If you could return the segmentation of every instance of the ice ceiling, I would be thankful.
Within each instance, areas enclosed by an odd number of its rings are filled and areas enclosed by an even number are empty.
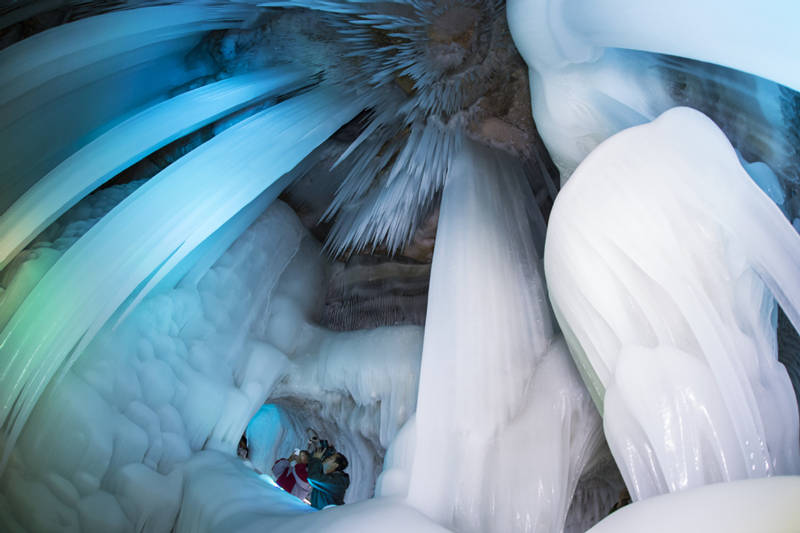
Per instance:
[[[800,74],[799,7],[789,2],[656,2],[560,0],[314,0],[144,1],[32,0],[0,9],[0,531],[461,531],[465,532],[796,531],[800,525],[800,437],[797,394],[800,377]],[[304,440],[311,425],[349,457],[352,483],[343,507],[317,512],[275,487],[262,472]],[[250,440],[251,466],[235,457],[241,434]],[[635,503],[608,515],[626,489]]]

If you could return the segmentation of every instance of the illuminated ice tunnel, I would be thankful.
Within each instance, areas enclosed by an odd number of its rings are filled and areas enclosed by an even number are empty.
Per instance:
[[[795,28],[800,8],[792,2],[580,0],[116,0],[13,0],[0,6],[0,532],[454,531],[459,532],[795,532],[800,530],[800,335],[800,38]]]

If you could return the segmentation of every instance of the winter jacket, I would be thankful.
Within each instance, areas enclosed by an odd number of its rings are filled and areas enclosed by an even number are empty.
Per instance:
[[[326,475],[323,471],[322,461],[318,458],[312,457],[308,466],[308,481],[312,488],[311,497],[311,505],[317,509],[321,509],[330,504],[340,505],[344,504],[344,496],[350,482],[348,473],[337,471]]]
[[[307,464],[299,463],[292,468],[292,472],[295,482],[294,487],[290,492],[301,500],[305,500],[309,498],[312,488],[308,481],[308,475]]]
[[[273,466],[272,471],[276,479],[276,484],[286,491],[291,493],[295,486],[296,480],[292,473],[292,466],[287,459],[283,458],[278,460]]]

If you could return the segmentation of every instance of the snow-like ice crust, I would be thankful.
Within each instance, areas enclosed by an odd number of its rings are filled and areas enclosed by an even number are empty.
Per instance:
[[[414,410],[422,335],[419,327],[381,328],[367,332],[333,333],[314,326],[325,271],[319,245],[309,237],[289,207],[276,202],[198,280],[188,275],[176,288],[148,297],[115,331],[106,326],[81,358],[40,400],[20,438],[1,482],[0,511],[5,531],[20,525],[29,530],[169,531],[178,516],[177,531],[224,531],[234,523],[244,527],[268,513],[279,518],[306,512],[310,509],[246,468],[235,456],[236,446],[250,419],[272,394],[292,405],[325,405],[316,415],[328,421],[327,435],[351,460],[350,502],[369,497],[383,450]],[[263,433],[248,431],[254,453],[253,462],[267,472],[276,458],[303,444],[304,429],[264,442]],[[85,214],[94,197],[90,197],[76,207]],[[414,511],[404,507],[397,513],[414,515]],[[263,454],[258,446],[271,448]]]
[[[553,308],[586,383],[604,414],[604,427],[611,449],[635,500],[716,482],[800,472],[797,404],[785,368],[777,360],[774,296],[797,328],[800,299],[800,238],[775,204],[750,179],[723,133],[705,115],[687,108],[675,108],[649,124],[627,130],[604,142],[583,162],[557,198],[549,222],[545,256],[545,269]]]

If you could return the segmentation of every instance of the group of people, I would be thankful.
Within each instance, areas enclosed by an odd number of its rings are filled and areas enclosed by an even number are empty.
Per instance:
[[[296,449],[290,457],[278,459],[272,469],[276,479],[276,483],[283,489],[316,508],[321,509],[334,505],[344,505],[344,495],[350,483],[349,475],[344,471],[349,463],[346,457],[325,440],[320,440],[314,431],[310,429],[308,447],[311,451]]]

